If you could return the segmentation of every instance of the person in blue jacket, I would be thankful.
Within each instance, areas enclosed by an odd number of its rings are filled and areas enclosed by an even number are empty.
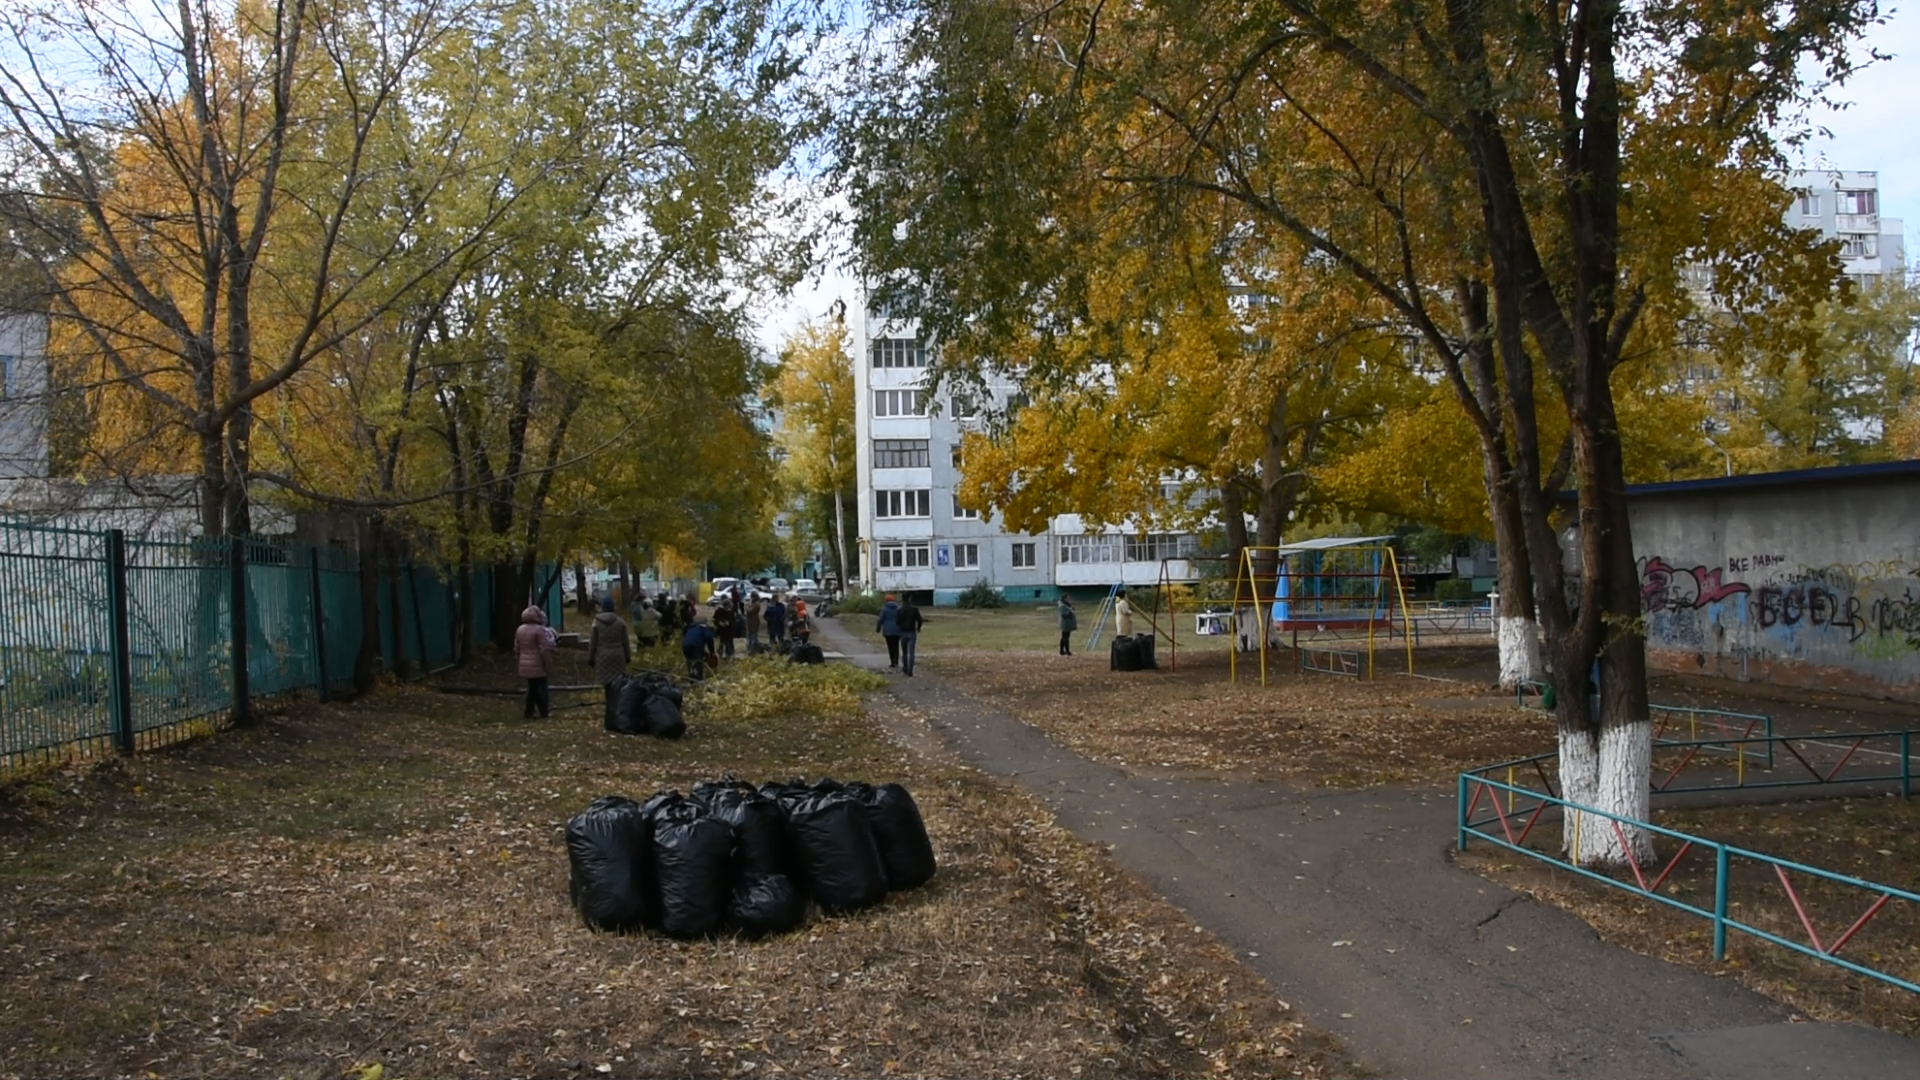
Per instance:
[[[887,594],[876,623],[876,631],[884,637],[888,651],[890,668],[897,668],[900,661],[900,631],[898,620],[900,608],[895,595]]]
[[[696,680],[704,680],[711,664],[717,664],[716,637],[714,630],[706,621],[704,616],[696,616],[693,622],[684,633],[682,641],[683,654],[687,662],[689,676]]]
[[[787,623],[787,608],[782,594],[775,593],[766,607],[764,613],[764,619],[770,644],[777,650],[783,643],[786,637]]]

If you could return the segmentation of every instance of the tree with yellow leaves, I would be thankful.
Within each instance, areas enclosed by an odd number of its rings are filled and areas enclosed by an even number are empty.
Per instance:
[[[857,491],[857,447],[854,375],[845,324],[836,318],[830,322],[811,321],[791,333],[781,349],[779,367],[766,392],[767,404],[781,415],[776,438],[785,458],[783,469],[788,488],[809,504],[807,517],[830,546],[841,584],[851,581],[846,542],[846,515]],[[815,506],[828,511],[825,516],[812,512]]]

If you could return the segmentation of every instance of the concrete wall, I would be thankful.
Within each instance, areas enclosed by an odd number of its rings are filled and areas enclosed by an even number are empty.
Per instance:
[[[14,479],[48,476],[47,403],[48,377],[46,352],[49,320],[43,315],[0,316],[0,478]]]
[[[1633,536],[1648,627],[1649,658],[1657,668],[1718,674],[1723,677],[1920,701],[1920,470],[1849,477],[1848,470],[1820,470],[1814,482],[1635,495],[1632,500]]]

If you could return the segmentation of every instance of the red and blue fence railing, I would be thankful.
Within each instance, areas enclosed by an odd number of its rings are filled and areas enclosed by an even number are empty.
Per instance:
[[[1738,932],[1918,994],[1920,971],[1891,972],[1839,954],[1891,905],[1920,905],[1920,893],[1757,852],[1568,801],[1555,794],[1541,756],[1491,766],[1458,775],[1458,847],[1464,851],[1475,838],[1710,921],[1715,960],[1725,959],[1729,932]],[[1563,820],[1569,809],[1603,823],[1620,834],[1621,848],[1627,852],[1630,879],[1604,874],[1527,843],[1543,820]],[[1772,887],[1776,882],[1806,937],[1799,940],[1734,915],[1734,909],[1755,910],[1763,905],[1735,903],[1734,888]],[[1842,929],[1829,925],[1825,936],[1810,911],[1802,887],[1808,878],[1857,896],[1856,915]],[[1711,908],[1662,890],[1685,860],[1696,855],[1713,860],[1713,898]],[[1899,763],[1884,775],[1865,779],[1899,780],[1902,796],[1910,796],[1912,730],[1845,735],[1775,737],[1776,741],[1802,743],[1864,740],[1875,737],[1896,740],[1902,748]],[[1624,834],[1634,828],[1678,843],[1676,851],[1661,865],[1641,866]],[[1861,744],[1853,743],[1851,755],[1826,770],[1805,761],[1804,744],[1794,756],[1818,779],[1794,781],[1800,784],[1851,782],[1862,778],[1835,779],[1850,757],[1857,756]],[[1494,778],[1503,769],[1516,778],[1530,769],[1545,790]],[[1787,781],[1746,786],[1787,787]]]

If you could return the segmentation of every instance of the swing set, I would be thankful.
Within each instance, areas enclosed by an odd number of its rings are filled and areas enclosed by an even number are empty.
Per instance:
[[[1288,635],[1296,672],[1309,671],[1373,679],[1379,647],[1398,635],[1404,642],[1406,674],[1414,673],[1413,641],[1398,561],[1385,536],[1316,539],[1278,546],[1247,546],[1237,557],[1216,557],[1233,565],[1235,580],[1230,612],[1208,611],[1203,604],[1196,613],[1195,635],[1231,634],[1237,639],[1229,649],[1232,682],[1240,681],[1241,651],[1257,650],[1261,686],[1268,684],[1269,650],[1277,647],[1276,635]],[[1168,629],[1154,628],[1168,638],[1171,666],[1177,671],[1179,651],[1178,595],[1164,559],[1153,611],[1158,616],[1160,595],[1168,598]],[[1364,656],[1357,647],[1364,636]]]

